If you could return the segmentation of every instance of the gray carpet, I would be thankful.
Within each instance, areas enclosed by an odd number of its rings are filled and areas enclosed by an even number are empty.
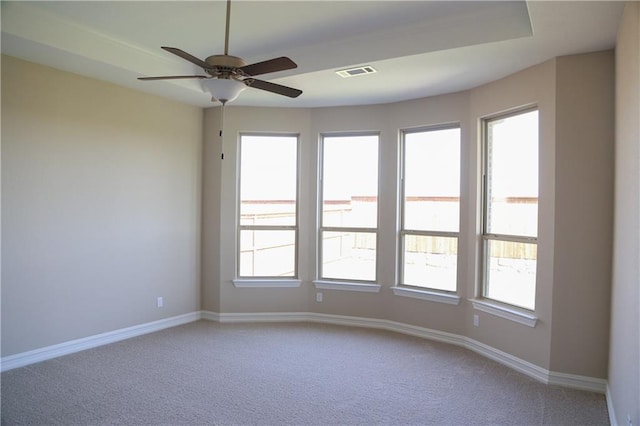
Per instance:
[[[35,424],[94,425],[110,424],[127,425],[373,425],[609,425],[604,395],[545,385],[463,348],[389,332],[318,324],[223,324],[201,321],[5,372],[1,377],[1,425]]]

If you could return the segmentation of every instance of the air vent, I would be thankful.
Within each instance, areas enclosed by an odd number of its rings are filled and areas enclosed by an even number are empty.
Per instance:
[[[368,66],[363,66],[347,69],[336,71],[337,74],[342,77],[345,78],[363,75],[375,73],[377,71],[373,67],[366,65]]]

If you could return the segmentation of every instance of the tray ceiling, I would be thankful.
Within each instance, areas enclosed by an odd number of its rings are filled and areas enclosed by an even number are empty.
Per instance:
[[[229,53],[252,63],[280,56],[288,56],[298,64],[297,69],[259,76],[263,79],[304,90],[302,97],[291,99],[254,89],[244,90],[234,105],[312,107],[396,102],[468,89],[502,77],[557,56],[613,48],[624,2],[538,1],[311,1],[254,1],[234,0],[232,4]],[[94,1],[2,2],[2,53],[60,69],[203,107],[213,106],[197,80],[138,82],[137,77],[151,75],[194,74],[199,68],[163,50],[159,46],[178,47],[200,58],[224,52],[225,1]],[[378,72],[351,78],[341,78],[335,71],[364,65],[370,65]]]

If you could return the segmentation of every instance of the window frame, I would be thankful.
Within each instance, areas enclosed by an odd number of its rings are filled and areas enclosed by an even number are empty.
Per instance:
[[[323,132],[319,134],[318,153],[318,213],[317,250],[316,280],[314,280],[317,288],[334,288],[342,283],[348,284],[343,288],[355,291],[380,291],[377,285],[379,258],[380,251],[378,246],[380,221],[380,175],[381,151],[380,147],[381,135],[379,131],[360,131],[358,132]],[[324,159],[325,138],[342,137],[360,137],[363,136],[377,136],[377,161],[376,227],[346,227],[324,226]],[[368,233],[374,235],[376,250],[375,257],[374,276],[373,280],[324,277],[323,267],[323,234],[326,232]],[[353,288],[347,288],[350,282]]]
[[[399,149],[400,153],[399,178],[399,207],[398,211],[399,217],[398,246],[398,288],[421,291],[432,293],[440,293],[450,295],[456,295],[459,289],[458,282],[458,263],[459,255],[460,227],[462,219],[461,208],[461,195],[462,179],[461,175],[462,159],[462,128],[459,122],[448,123],[417,127],[418,128],[401,129],[400,134],[400,145]],[[406,210],[405,206],[406,194],[406,187],[405,183],[406,175],[406,135],[416,133],[424,133],[432,131],[449,130],[452,129],[458,129],[460,133],[459,146],[459,166],[460,170],[458,198],[458,231],[421,230],[407,229],[405,224]],[[456,257],[456,275],[455,290],[445,290],[432,287],[412,285],[404,283],[405,273],[405,237],[414,236],[438,237],[455,238],[458,246]]]
[[[273,132],[240,132],[238,136],[237,174],[236,221],[236,263],[234,284],[237,286],[253,286],[247,282],[259,282],[267,284],[273,284],[277,286],[276,282],[296,281],[299,280],[299,242],[300,234],[299,230],[300,216],[300,167],[301,163],[300,142],[300,133]],[[244,136],[255,137],[288,137],[295,138],[296,154],[296,187],[295,192],[296,196],[295,207],[294,225],[242,225],[241,215],[242,193],[241,195],[242,163],[242,139]],[[241,274],[241,239],[242,231],[294,231],[294,270],[293,275],[282,276],[266,275],[251,275],[249,276]],[[291,286],[283,284],[278,286]]]
[[[538,153],[540,149],[540,126],[539,122],[540,110],[538,105],[529,105],[524,107],[503,112],[483,117],[480,124],[481,136],[481,193],[482,207],[480,245],[480,280],[478,292],[478,299],[474,300],[480,305],[488,305],[501,310],[513,310],[514,317],[526,316],[536,311],[536,300],[538,273],[537,274],[538,260],[536,256],[536,273],[534,293],[533,308],[523,306],[492,298],[488,296],[490,260],[489,247],[491,241],[501,241],[536,245],[536,251],[538,246],[538,233],[540,221],[539,211],[540,187],[540,169],[538,156],[538,204],[536,218],[538,230],[535,237],[530,236],[494,233],[488,232],[489,222],[489,138],[488,126],[490,122],[513,117],[535,111],[538,113]]]

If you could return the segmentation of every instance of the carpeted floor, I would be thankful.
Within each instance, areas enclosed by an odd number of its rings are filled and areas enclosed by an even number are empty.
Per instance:
[[[347,327],[313,324],[223,324],[201,321],[1,373],[1,425],[35,424],[92,425],[112,424],[129,425],[419,425],[609,425],[604,395],[545,385],[463,348],[389,332]]]

